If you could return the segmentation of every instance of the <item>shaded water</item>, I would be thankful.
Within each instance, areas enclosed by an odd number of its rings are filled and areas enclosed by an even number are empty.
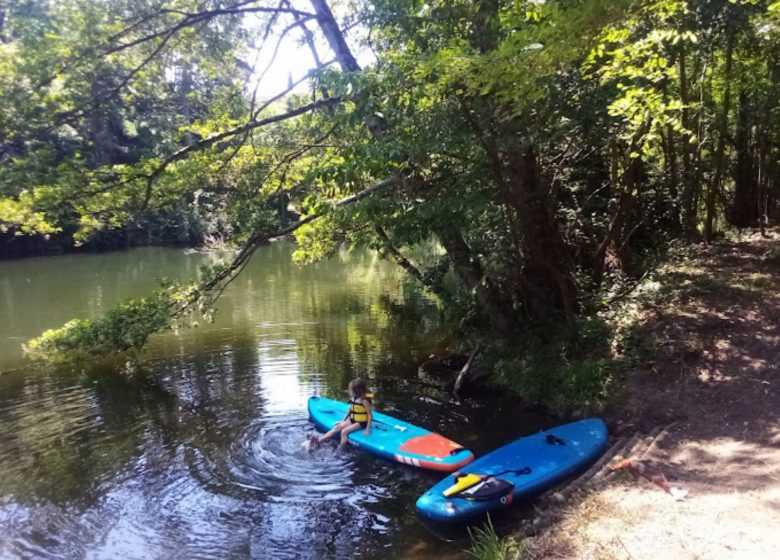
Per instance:
[[[140,372],[126,373],[121,363],[59,368],[25,363],[19,343],[75,316],[90,316],[126,297],[145,293],[155,285],[154,277],[192,278],[199,265],[216,257],[165,249],[140,249],[127,252],[0,262],[0,372],[0,469],[0,558],[449,558],[461,551],[464,542],[444,543],[419,524],[414,512],[415,498],[439,477],[351,450],[338,452],[331,446],[307,453],[300,444],[312,429],[306,415],[306,400],[313,391],[340,399],[351,376],[365,375],[377,392],[377,408],[447,435],[479,453],[543,426],[545,419],[518,412],[504,399],[453,404],[435,383],[419,378],[416,366],[440,341],[429,303],[409,289],[396,269],[366,253],[343,254],[337,259],[302,268],[290,264],[291,245],[277,244],[262,249],[222,297],[216,323],[159,336],[150,342]]]

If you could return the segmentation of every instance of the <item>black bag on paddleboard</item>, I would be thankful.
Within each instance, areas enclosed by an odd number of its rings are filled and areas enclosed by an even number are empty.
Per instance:
[[[489,477],[484,479],[480,482],[455,494],[454,496],[471,500],[490,500],[500,498],[510,494],[514,487],[513,483],[503,479]]]

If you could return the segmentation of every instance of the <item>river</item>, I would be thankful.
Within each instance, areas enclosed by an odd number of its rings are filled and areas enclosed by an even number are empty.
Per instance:
[[[377,408],[455,439],[479,454],[551,423],[547,419],[518,410],[510,399],[500,397],[455,403],[433,381],[418,374],[418,364],[442,344],[433,304],[411,286],[396,267],[364,251],[345,253],[327,261],[303,267],[291,263],[292,244],[278,243],[260,249],[242,275],[229,286],[219,303],[215,322],[155,336],[146,348],[139,368],[128,368],[122,360],[74,366],[48,366],[31,363],[22,355],[21,343],[74,317],[92,317],[125,298],[147,294],[161,277],[184,280],[195,277],[199,266],[219,257],[172,249],[146,248],[122,252],[0,261],[0,558],[123,559],[178,558],[410,559],[453,558],[468,544],[462,540],[447,542],[419,522],[414,512],[415,499],[439,477],[348,449],[341,452],[328,446],[309,452],[300,445],[313,429],[307,418],[306,401],[313,392],[343,400],[348,380],[363,375],[375,390]]]

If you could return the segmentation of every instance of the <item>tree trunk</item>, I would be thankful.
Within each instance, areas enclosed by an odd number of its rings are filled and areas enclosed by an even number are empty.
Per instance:
[[[682,214],[682,228],[685,235],[692,238],[696,232],[696,198],[698,187],[692,167],[691,143],[685,137],[682,142],[682,176],[683,182],[680,202]],[[687,78],[686,57],[685,45],[681,43],[678,61],[678,67],[680,86],[680,100],[683,105],[681,115],[682,124],[685,130],[693,134],[689,105],[689,87]]]
[[[677,155],[676,149],[677,145],[675,132],[670,125],[667,125],[663,141],[665,166],[667,168],[668,180],[669,198],[670,202],[666,204],[670,222],[670,233],[675,237],[679,236],[682,232],[682,226],[680,216],[680,207],[679,178]]]
[[[556,311],[563,311],[568,318],[573,318],[577,307],[577,289],[561,235],[551,211],[546,190],[542,187],[537,167],[536,156],[532,148],[518,146],[516,123],[509,123],[509,130],[503,130],[503,138],[509,142],[504,154],[495,150],[493,162],[497,167],[497,181],[510,207],[515,210],[520,222],[525,265],[523,270],[527,293],[533,291],[533,297],[529,297],[528,313],[543,318]],[[440,237],[445,249],[455,251],[450,256],[460,273],[474,291],[477,298],[497,324],[503,323],[499,330],[507,330],[511,322],[500,318],[502,314],[496,287],[484,287],[481,265],[471,259],[467,246],[458,232],[454,240],[445,235]],[[327,41],[344,71],[355,72],[360,70],[345,41],[325,0],[310,0]],[[472,38],[478,48],[491,49],[496,40],[494,22],[497,15],[498,3],[494,0],[484,0],[479,7]]]
[[[523,233],[524,248],[527,253],[527,276],[542,271],[543,275],[555,279],[543,285],[547,290],[549,286],[560,286],[553,292],[565,294],[560,305],[570,313],[575,307],[575,297],[573,277],[569,274],[551,274],[556,264],[556,255],[563,254],[558,249],[550,253],[551,240],[561,239],[545,203],[544,192],[540,188],[535,201],[528,196],[527,187],[520,187],[516,180],[510,182],[519,187],[520,197],[517,204],[523,207],[523,223],[527,224]],[[505,314],[498,295],[498,289],[486,279],[481,264],[472,256],[469,247],[458,230],[441,232],[439,238],[458,273],[473,291],[479,303],[500,331],[509,332],[512,323]],[[325,0],[310,0],[327,41],[344,71],[355,72],[361,70],[351,53]],[[491,37],[480,37],[479,32],[489,25],[496,14],[497,4],[494,0],[486,0],[480,7],[473,38],[483,43],[483,47],[490,48]],[[524,171],[522,180],[533,176],[532,187],[539,187],[535,166],[535,156],[529,160],[534,164],[532,172]],[[520,156],[519,168],[524,168],[527,156]],[[532,285],[541,281],[533,277]]]
[[[712,239],[717,196],[721,189],[725,163],[725,147],[728,130],[728,120],[731,102],[731,74],[733,58],[733,49],[735,37],[734,32],[730,32],[727,41],[725,56],[724,87],[722,109],[717,127],[718,133],[718,142],[715,155],[714,175],[707,193],[706,204],[706,218],[704,232],[704,243],[710,243]]]
[[[620,156],[618,148],[613,148],[613,163],[611,173],[611,182],[614,189],[618,191],[618,202],[607,232],[595,253],[593,269],[591,274],[594,284],[598,286],[602,282],[608,263],[611,268],[624,269],[628,262],[627,242],[633,230],[630,218],[635,202],[634,192],[640,180],[642,161],[638,158],[631,158],[629,154],[637,148],[634,143],[626,149],[622,157],[625,161],[622,174],[619,167],[619,160]]]
[[[750,107],[750,99],[746,92],[742,91],[739,96],[736,135],[736,158],[734,202],[728,217],[731,224],[739,228],[753,227],[757,225],[759,213],[758,196],[758,183],[756,173],[757,167],[754,162],[752,135],[751,133],[752,123]]]
[[[343,35],[328,5],[327,0],[309,0],[317,16],[317,20],[322,31],[342,70],[346,72],[359,72],[361,69],[345,40]]]
[[[511,208],[516,218],[521,239],[523,265],[520,283],[527,314],[533,318],[546,318],[557,312],[562,312],[567,320],[573,321],[578,307],[577,288],[568,254],[559,228],[555,220],[549,194],[542,182],[538,167],[538,161],[534,146],[521,144],[523,125],[516,120],[495,121],[495,107],[498,102],[487,96],[478,107],[465,108],[466,117],[486,151],[491,163],[501,202]],[[491,52],[498,44],[499,1],[495,0],[480,0],[469,41],[481,53]],[[471,109],[475,109],[476,115],[469,115]]]
[[[516,211],[521,231],[524,262],[523,277],[526,291],[532,298],[527,300],[528,312],[534,318],[546,318],[550,313],[563,312],[567,320],[573,320],[577,310],[577,288],[561,233],[554,219],[547,191],[541,183],[536,152],[529,146],[522,150],[517,149],[509,154],[503,173],[509,196],[505,202]]]
[[[374,230],[383,245],[384,255],[392,260],[419,282],[435,296],[443,297],[443,288],[442,286],[428,280],[424,274],[406,257],[402,253],[392,242],[384,229],[380,226],[376,226]]]
[[[502,302],[497,289],[486,275],[480,261],[473,253],[459,230],[451,226],[439,228],[438,239],[447,252],[448,257],[451,261],[456,272],[474,294],[483,311],[498,331],[504,334],[511,333],[513,322],[509,317],[512,308]]]

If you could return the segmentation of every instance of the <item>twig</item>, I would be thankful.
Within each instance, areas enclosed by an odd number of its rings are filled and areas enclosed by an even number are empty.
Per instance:
[[[617,540],[623,548],[628,555],[630,559],[634,560],[634,557],[627,548],[626,546],[620,538],[620,537],[616,535],[616,538]]]
[[[453,393],[457,396],[463,385],[472,367],[475,358],[481,348],[481,344],[478,343],[477,345],[471,353],[466,363],[462,368],[459,373],[456,379],[454,384]]]

